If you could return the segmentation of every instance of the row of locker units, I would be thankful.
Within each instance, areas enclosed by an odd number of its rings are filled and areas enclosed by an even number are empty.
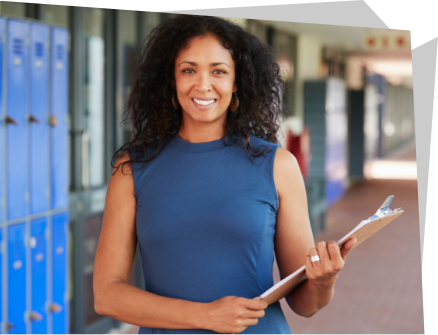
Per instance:
[[[0,17],[0,34],[3,38],[0,44],[0,76],[3,80],[0,84],[0,114],[1,118],[0,137],[0,157],[5,158],[0,161],[0,197],[4,200],[0,210],[0,223],[4,220],[13,221],[31,215],[42,213],[50,209],[61,209],[68,206],[68,92],[69,31],[65,28],[46,25],[36,22]]]
[[[6,17],[0,17],[0,99],[0,227],[0,288],[0,303],[1,333],[69,333],[69,308],[68,281],[69,276],[68,189],[68,91],[69,31],[63,27],[51,26],[37,22]]]
[[[68,281],[69,277],[69,255],[68,212],[60,212],[58,213],[24,222],[13,224],[7,227],[7,243],[6,243],[5,229],[0,230],[0,238],[2,249],[0,260],[0,280],[1,288],[0,300],[1,334],[68,334],[70,325]]]

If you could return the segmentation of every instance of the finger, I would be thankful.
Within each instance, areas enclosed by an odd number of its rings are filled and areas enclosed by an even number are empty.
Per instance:
[[[244,326],[246,326],[245,329],[249,326],[256,325],[258,322],[258,318],[250,318],[246,320],[245,321]]]
[[[308,254],[305,259],[305,267],[306,274],[308,278],[312,277],[313,265],[311,261],[310,262],[310,257]]]
[[[352,249],[356,243],[357,241],[357,239],[355,238],[350,238],[349,240],[344,243],[341,249],[341,257],[345,260],[347,255]]]
[[[266,308],[267,308],[268,304],[264,300],[260,299],[261,300],[255,299],[251,299],[241,298],[241,306],[242,306],[248,309],[255,310],[262,310]]]
[[[330,258],[333,260],[337,260],[337,259],[341,258],[341,254],[340,249],[337,243],[336,242],[331,240],[327,242],[327,247],[329,255],[330,253]]]
[[[315,256],[319,256],[318,251],[316,248],[311,248],[309,252],[309,256],[311,257]],[[315,266],[316,266],[321,262],[319,261],[312,262],[310,258],[309,258],[312,267]]]
[[[326,264],[331,261],[330,260],[331,258],[327,250],[327,245],[325,241],[321,241],[317,244],[319,256],[321,260],[321,264]]]
[[[252,318],[260,318],[264,317],[265,313],[265,310],[255,310],[247,309],[242,313],[242,317],[245,319]]]

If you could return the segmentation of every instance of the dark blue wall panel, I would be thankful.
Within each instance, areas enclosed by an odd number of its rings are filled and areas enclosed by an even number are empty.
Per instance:
[[[8,32],[7,33],[8,54],[7,69],[7,115],[16,121],[16,125],[9,123],[7,127],[7,141],[6,145],[7,155],[7,189],[8,219],[17,219],[26,215],[27,172],[27,156],[26,133],[27,122],[26,118],[27,100],[28,96],[27,91],[27,69],[28,49],[26,45],[26,40],[28,32],[28,23],[10,18],[7,23]]]
[[[48,146],[49,130],[47,121],[48,105],[48,89],[49,69],[48,65],[49,55],[48,45],[49,35],[49,27],[45,25],[36,23],[30,24],[30,115],[40,122],[34,122],[30,123],[30,162],[31,166],[30,173],[30,206],[31,214],[43,212],[48,209],[48,202],[47,193],[49,186],[49,167]]]

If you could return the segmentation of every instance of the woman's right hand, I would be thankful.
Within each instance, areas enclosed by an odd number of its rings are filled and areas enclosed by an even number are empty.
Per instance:
[[[249,299],[241,297],[231,296],[227,296],[225,297],[206,304],[206,329],[212,330],[221,333],[229,333],[236,334],[245,330],[248,326],[258,324],[258,318],[264,317],[265,313],[264,309],[268,306],[266,302],[261,300],[259,297],[253,299]]]

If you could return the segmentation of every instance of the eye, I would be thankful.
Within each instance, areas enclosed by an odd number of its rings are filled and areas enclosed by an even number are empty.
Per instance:
[[[181,71],[184,73],[192,73],[195,71],[192,69],[185,69]]]
[[[221,74],[226,74],[226,71],[222,70],[216,70],[213,72]]]

